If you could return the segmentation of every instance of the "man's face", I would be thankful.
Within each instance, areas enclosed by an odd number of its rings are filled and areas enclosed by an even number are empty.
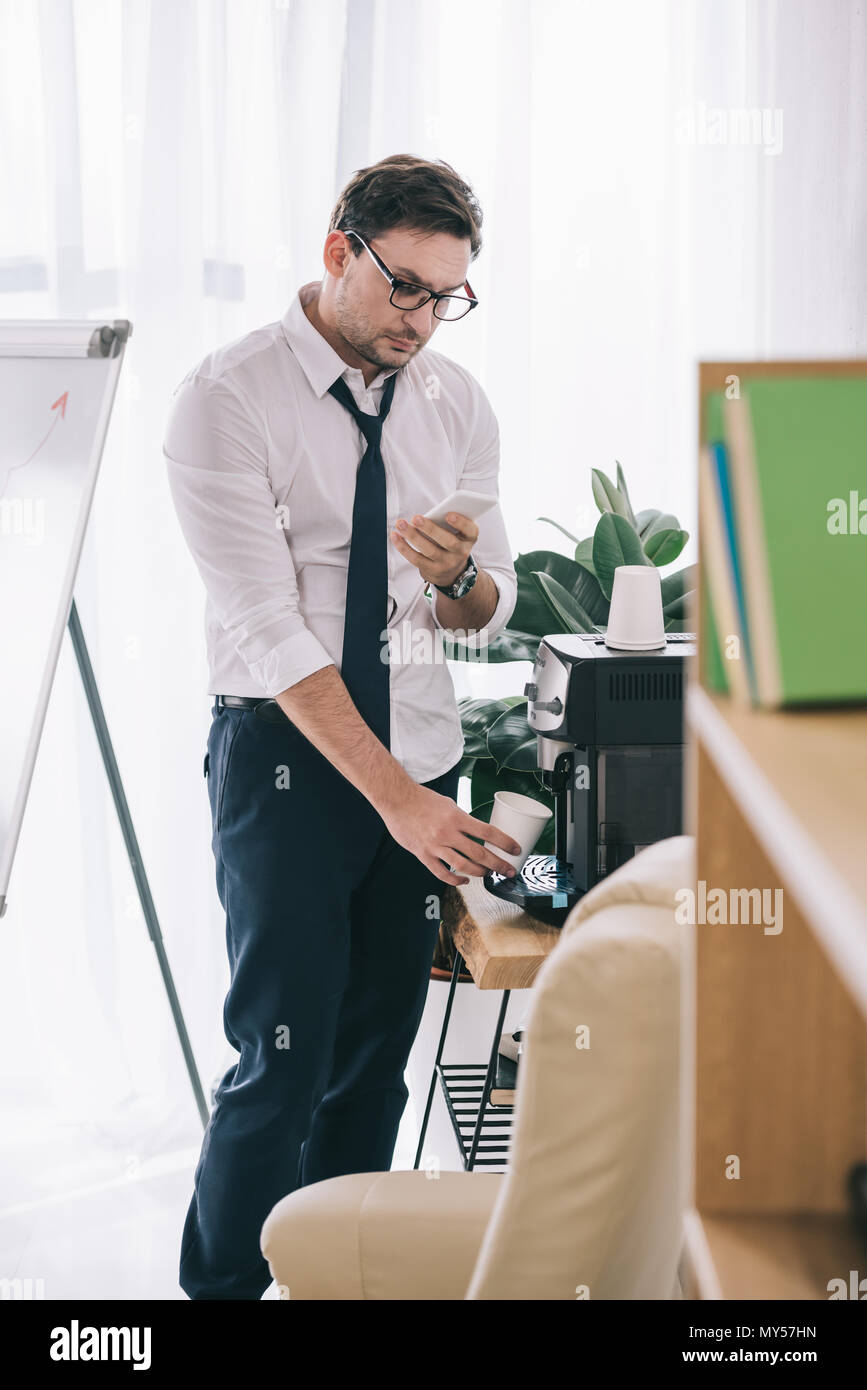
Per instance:
[[[359,257],[349,254],[346,271],[337,284],[335,298],[336,326],[343,337],[361,357],[383,369],[404,365],[426,345],[440,321],[433,314],[434,300],[415,310],[398,309],[389,302],[390,285],[365,249],[361,248]],[[368,243],[396,277],[434,291],[466,294],[464,287],[469,267],[471,246],[468,238],[457,238],[445,233],[427,233],[400,228],[393,229]]]

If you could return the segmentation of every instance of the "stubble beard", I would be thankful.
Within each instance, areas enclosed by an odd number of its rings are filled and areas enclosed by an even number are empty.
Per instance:
[[[407,362],[420,350],[421,344],[414,342],[414,347],[403,353],[396,347],[387,355],[380,345],[382,336],[372,330],[369,320],[360,312],[349,305],[344,297],[338,294],[335,306],[335,318],[337,327],[341,335],[350,347],[362,358],[381,369],[389,369]]]

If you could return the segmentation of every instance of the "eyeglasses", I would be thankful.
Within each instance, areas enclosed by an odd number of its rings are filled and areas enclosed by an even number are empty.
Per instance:
[[[434,314],[439,320],[454,321],[463,317],[479,304],[468,281],[464,284],[469,296],[437,293],[418,285],[396,278],[381,259],[357,232],[347,229],[343,234],[355,237],[369,254],[377,267],[391,285],[390,303],[399,309],[412,310],[420,308],[430,300],[434,300]]]

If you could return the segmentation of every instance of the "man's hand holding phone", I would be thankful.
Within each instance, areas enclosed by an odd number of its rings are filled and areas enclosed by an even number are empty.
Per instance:
[[[472,519],[455,513],[449,513],[449,529],[420,515],[415,515],[410,522],[401,518],[396,524],[397,529],[391,532],[392,541],[401,554],[415,566],[425,582],[446,587],[452,584],[466,569],[473,545],[479,536],[478,528]]]
[[[434,507],[428,509],[428,515],[415,514],[411,520],[400,519],[391,533],[392,544],[416,567],[425,583],[449,587],[466,568],[473,546],[480,535],[476,519],[496,504],[497,498],[460,488]]]

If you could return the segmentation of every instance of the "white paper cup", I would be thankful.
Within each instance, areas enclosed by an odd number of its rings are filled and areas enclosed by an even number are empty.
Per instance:
[[[616,567],[605,642],[606,646],[618,650],[650,650],[665,647],[666,641],[662,606],[660,573],[656,566],[635,565]]]
[[[532,798],[512,791],[501,790],[495,793],[490,824],[503,830],[521,845],[521,854],[514,855],[489,842],[485,842],[486,847],[505,860],[514,865],[516,873],[520,871],[532,851],[552,813],[550,809]]]

